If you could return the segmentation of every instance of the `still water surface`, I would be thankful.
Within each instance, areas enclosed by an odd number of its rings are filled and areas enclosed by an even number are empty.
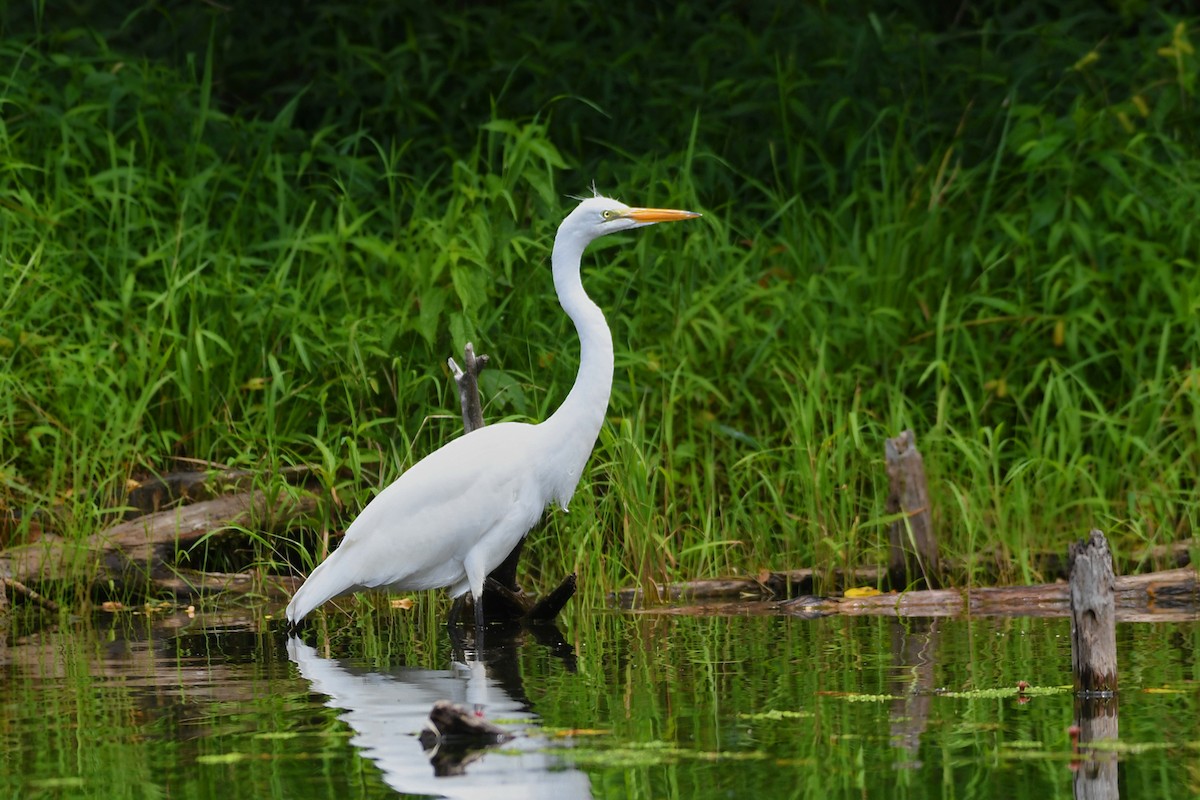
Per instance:
[[[0,656],[0,798],[381,798],[401,796],[552,798],[1070,798],[1082,766],[1073,755],[1068,621],[1051,619],[893,620],[876,618],[686,617],[602,613],[571,619],[566,642],[529,634],[495,642],[482,664],[452,651],[444,629],[434,622],[394,617],[366,622],[330,616],[325,626],[291,641],[267,615],[244,610],[191,617],[179,612],[107,615],[24,634],[11,632]],[[1200,677],[1195,666],[1200,624],[1130,623],[1118,627],[1121,691],[1114,774],[1121,797],[1200,797]],[[425,752],[417,737],[435,699],[465,703],[518,735],[511,742],[483,753]]]

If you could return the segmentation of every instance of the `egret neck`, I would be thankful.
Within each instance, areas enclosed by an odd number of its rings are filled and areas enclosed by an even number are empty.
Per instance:
[[[575,489],[597,438],[606,413],[613,378],[614,356],[612,339],[602,311],[587,295],[582,284],[580,266],[584,249],[593,237],[560,229],[555,240],[552,257],[553,278],[559,303],[575,326],[580,343],[580,363],[576,380],[567,397],[556,411],[538,427],[546,435],[543,441],[556,453],[549,461],[557,465],[556,474],[549,476],[551,492],[549,499],[565,509]]]

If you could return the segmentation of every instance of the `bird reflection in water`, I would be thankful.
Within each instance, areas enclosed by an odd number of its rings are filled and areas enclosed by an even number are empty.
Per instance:
[[[325,658],[297,637],[290,637],[287,647],[289,657],[315,692],[328,696],[327,706],[344,711],[338,717],[354,731],[350,743],[378,766],[386,783],[398,792],[456,798],[554,798],[560,800],[591,797],[589,778],[553,752],[555,745],[540,733],[536,717],[526,701],[516,660],[517,646],[486,650],[487,664],[475,653],[459,653],[447,670],[401,667],[385,671],[368,670],[344,660]],[[492,719],[511,738],[503,742],[453,737],[421,738],[420,734],[428,729],[430,712],[436,702],[446,700]],[[498,745],[504,746],[504,754],[490,752]]]

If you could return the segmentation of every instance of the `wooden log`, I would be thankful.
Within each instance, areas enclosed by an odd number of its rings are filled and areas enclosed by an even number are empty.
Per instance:
[[[269,497],[260,490],[243,494],[229,495],[123,522],[82,540],[48,536],[35,543],[11,548],[0,553],[0,575],[29,586],[78,582],[106,591],[139,593],[152,586],[155,576],[173,574],[178,554],[204,537],[226,535],[237,526],[269,528],[316,509],[316,498],[306,494],[294,502],[284,496]]]
[[[679,615],[749,615],[782,614],[802,616],[839,615],[854,616],[921,617],[1002,616],[1017,617],[1067,617],[1070,612],[1069,587],[1065,582],[1027,586],[892,592],[866,597],[821,597],[803,596],[784,602],[764,599],[765,595],[742,595],[742,599],[730,600],[729,595],[697,596],[681,592],[687,584],[672,585],[679,591],[671,594],[685,604],[633,608],[639,613]],[[1200,576],[1195,569],[1189,567],[1148,574],[1116,577],[1116,616],[1118,621],[1200,621]],[[626,589],[620,598],[611,595],[609,600],[628,600]]]
[[[877,585],[881,576],[880,571],[873,568],[862,568],[851,570],[833,570],[827,574],[813,569],[805,568],[785,571],[763,571],[752,577],[730,577],[703,579],[661,585],[656,587],[657,596],[650,599],[654,602],[714,600],[739,598],[748,599],[770,599],[783,600],[813,593],[819,580],[823,579],[837,589],[850,585]],[[609,601],[622,608],[636,608],[646,604],[645,591],[639,587],[623,589],[609,596]]]
[[[1072,664],[1076,693],[1085,696],[1112,696],[1117,691],[1118,677],[1115,633],[1115,579],[1108,542],[1100,530],[1092,530],[1088,539],[1072,544],[1069,551]]]
[[[127,494],[125,518],[132,519],[143,514],[158,512],[182,503],[192,503],[212,499],[224,495],[245,493],[252,489],[256,481],[261,481],[264,476],[261,472],[246,470],[211,469],[202,471],[173,472],[145,479],[132,485]],[[315,469],[308,465],[297,465],[281,469],[278,474],[291,483],[312,475]]]
[[[175,568],[169,571],[161,570],[151,576],[151,583],[158,595],[173,595],[178,598],[190,598],[214,595],[231,595],[264,597],[276,601],[288,600],[301,583],[298,577],[261,574],[254,572],[231,573]]]
[[[889,581],[893,589],[906,589],[919,580],[932,590],[940,587],[940,566],[937,543],[932,528],[930,504],[923,460],[915,442],[915,436],[911,430],[905,430],[898,436],[885,441],[885,452],[889,482],[889,492],[886,508],[888,515],[904,515],[889,525]]]

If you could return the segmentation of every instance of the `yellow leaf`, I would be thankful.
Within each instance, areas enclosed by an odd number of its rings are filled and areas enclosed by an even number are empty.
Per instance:
[[[390,602],[390,606],[397,609],[408,610],[412,609],[414,605],[413,599],[408,597],[403,598],[393,599]]]
[[[882,593],[877,589],[872,587],[856,587],[845,590],[844,597],[849,598],[860,598],[877,596]]]

